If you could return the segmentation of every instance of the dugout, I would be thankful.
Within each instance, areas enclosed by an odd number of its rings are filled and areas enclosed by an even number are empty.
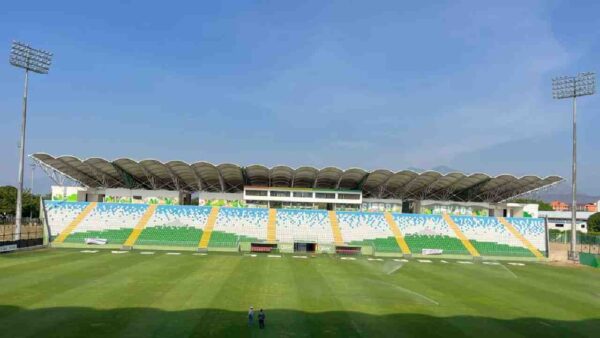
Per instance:
[[[314,242],[294,242],[294,252],[308,253],[312,253],[316,252],[317,248],[317,244]]]
[[[349,255],[356,255],[361,254],[362,247],[360,246],[340,245],[336,245],[335,250],[336,254]]]
[[[250,251],[253,252],[264,252],[269,253],[274,251],[277,250],[277,244],[275,243],[256,243],[252,242],[250,247]]]

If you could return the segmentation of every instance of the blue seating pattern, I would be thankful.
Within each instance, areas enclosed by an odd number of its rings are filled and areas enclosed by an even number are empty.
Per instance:
[[[196,247],[199,242],[211,211],[211,207],[159,205],[137,240],[136,245],[157,245]],[[86,238],[106,238],[110,244],[123,244],[149,206],[144,204],[98,203],[64,241],[74,243],[83,243]],[[418,254],[424,249],[441,249],[448,254],[470,254],[441,215],[406,214],[394,213],[392,215],[412,252]],[[266,240],[269,215],[269,209],[235,208],[222,207],[219,212],[208,247],[234,248],[241,242]],[[532,256],[522,242],[502,225],[496,217],[451,216],[454,222],[482,255],[521,256]],[[376,251],[401,252],[383,213],[339,211],[336,215],[343,241],[349,244],[372,246]],[[279,209],[276,218],[276,240],[281,243],[304,241],[330,245],[334,243],[333,232],[328,212],[323,210],[307,210]],[[56,236],[90,204],[86,202],[62,202],[45,201],[46,214],[52,237]],[[512,225],[540,251],[545,251],[545,234],[543,220],[532,218],[506,218]]]
[[[44,201],[45,209],[46,207],[47,222],[49,226],[51,238],[59,235],[69,223],[77,217],[89,204],[88,202],[76,202],[54,201]]]
[[[526,238],[532,243],[532,245],[542,252],[546,251],[545,235],[546,237],[545,229],[544,220],[540,218],[523,218],[509,217],[505,219],[510,223]]]
[[[394,236],[389,227],[384,217],[383,213],[376,212],[368,213],[345,211],[337,211],[337,215],[339,226],[343,236],[343,238],[346,242],[357,241],[361,241],[366,239],[385,238],[392,237]]]
[[[451,217],[458,226],[462,233],[466,236],[481,255],[498,256],[532,256],[532,253],[525,247],[521,241],[505,228],[496,217],[453,216]]]
[[[281,209],[277,211],[276,233],[277,239],[281,242],[285,242],[289,243],[297,241],[303,241],[329,244],[333,243],[333,235],[327,211],[319,210],[299,210]]]
[[[213,231],[219,231],[233,234],[237,234],[266,241],[268,220],[268,209],[260,208],[221,208]]]
[[[151,218],[137,240],[135,245],[156,245],[177,246],[190,247],[197,246],[211,209],[210,207],[159,205]]]
[[[91,212],[66,239],[65,242],[83,243],[86,238],[101,238],[108,239],[110,244],[123,244],[143,214],[147,209],[149,205],[143,204],[98,203],[96,207]]]

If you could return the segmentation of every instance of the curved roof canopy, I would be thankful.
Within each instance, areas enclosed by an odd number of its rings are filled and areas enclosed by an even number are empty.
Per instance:
[[[275,166],[271,168],[261,165],[252,165],[245,167],[228,163],[216,165],[206,162],[187,163],[182,161],[172,161],[164,163],[153,159],[138,161],[125,158],[109,161],[99,158],[80,159],[72,156],[60,156],[56,157],[43,153],[36,153],[30,156],[42,166],[67,177],[87,187],[99,188],[162,189],[192,192],[197,191],[220,192],[241,192],[246,185],[259,186],[332,189],[353,190],[362,190],[364,197],[371,198],[423,199],[442,200],[499,202],[558,183],[564,179],[558,176],[549,176],[544,178],[537,176],[527,176],[519,177],[508,175],[491,176],[483,173],[467,174],[455,172],[445,174],[435,171],[417,172],[408,169],[396,172],[385,169],[380,169],[369,171],[358,168],[342,169],[334,167],[318,168],[307,166],[300,167],[295,169],[287,166]]]

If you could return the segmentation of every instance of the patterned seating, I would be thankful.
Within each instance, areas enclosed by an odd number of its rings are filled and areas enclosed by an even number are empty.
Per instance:
[[[146,210],[148,206],[143,204],[98,203],[97,207],[93,210],[65,240],[68,243],[84,243],[86,238],[100,238],[107,239],[109,244],[123,244],[130,234],[133,228]]]
[[[192,247],[197,246],[202,234],[202,230],[206,222],[211,209],[210,207],[183,206],[176,206],[160,205],[136,241],[136,245],[156,245],[177,246]]]
[[[400,230],[403,234],[407,244],[413,253],[421,253],[423,249],[441,249],[444,253],[453,254],[469,254],[463,244],[456,236],[454,232],[450,229],[441,215],[402,214],[392,214],[398,225]]]
[[[88,202],[74,202],[52,201],[45,201],[44,203],[46,210],[47,220],[50,230],[50,234],[51,238],[58,236],[67,226],[70,222],[76,218],[89,204]]]
[[[334,243],[332,230],[327,211],[319,210],[300,210],[280,209],[277,214],[276,230],[277,238],[280,242],[286,242],[288,243],[301,241],[314,242],[322,244],[330,244]]]
[[[344,240],[352,245],[369,245],[374,247],[376,251],[383,252],[401,252],[400,248],[382,213],[340,212],[337,212],[339,226]]]
[[[198,246],[212,209],[208,207],[159,205],[151,216],[134,245],[172,246],[193,248]],[[81,222],[73,225],[72,231],[65,239],[65,243],[84,243],[86,238],[106,238],[109,244],[123,244],[148,209],[148,205],[140,204],[99,203],[85,216],[80,216]],[[424,249],[441,249],[446,254],[469,254],[464,245],[441,215],[405,214],[393,213],[392,216],[411,251],[417,255]],[[261,242],[267,240],[269,209],[233,208],[219,208],[207,247],[216,248],[237,248],[242,242]],[[451,216],[454,223],[480,254],[486,256],[520,256],[533,257],[532,253],[519,237],[507,229],[496,217]],[[400,249],[383,213],[340,211],[335,214],[343,242],[351,245],[370,246],[377,252],[401,253]],[[276,213],[275,235],[278,243],[311,242],[327,245],[334,245],[334,236],[328,212],[323,210],[303,210],[281,209]],[[48,224],[53,238],[59,234],[91,204],[84,202],[58,202],[46,201],[45,205]],[[545,231],[542,219],[524,218],[507,218],[517,231],[539,251],[545,251]]]
[[[453,220],[481,255],[496,256],[522,256],[533,257],[533,255],[522,243],[522,242],[511,233],[494,217],[451,216]]]
[[[510,223],[536,248],[543,253],[546,251],[545,235],[546,237],[545,227],[543,219],[539,218],[520,218],[510,217],[505,219]]]
[[[256,242],[262,240],[266,240],[268,217],[268,209],[255,208],[221,208],[209,243],[209,247],[236,247],[239,242]]]

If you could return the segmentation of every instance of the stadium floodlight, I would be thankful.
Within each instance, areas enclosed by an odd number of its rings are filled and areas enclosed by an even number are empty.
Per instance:
[[[26,123],[27,107],[28,81],[28,77],[29,71],[41,74],[47,74],[50,68],[52,57],[52,53],[42,50],[33,48],[26,44],[17,41],[13,41],[9,61],[11,65],[25,69],[25,79],[23,100],[22,119],[20,141],[19,145],[20,149],[20,153],[18,179],[15,227],[14,240],[18,241],[20,237],[22,218],[22,204],[23,184],[24,168],[25,146]]]
[[[576,97],[581,96],[591,95],[595,94],[596,78],[594,72],[587,72],[572,76],[563,76],[552,79],[552,91],[554,99],[560,99],[573,98],[572,112],[573,116],[572,151],[572,191],[571,234],[571,240],[569,254],[569,258],[577,261],[578,257],[576,250],[576,208],[577,210],[576,199],[577,186],[576,184],[577,170],[576,153],[577,155],[576,130]]]

